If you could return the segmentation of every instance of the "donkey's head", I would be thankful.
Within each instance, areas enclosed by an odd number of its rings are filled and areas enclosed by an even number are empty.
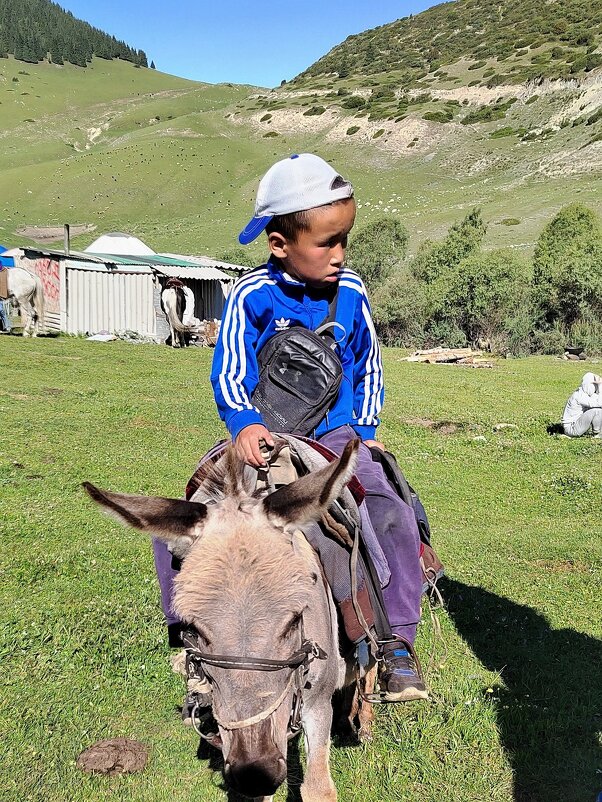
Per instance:
[[[353,475],[358,441],[347,444],[341,458],[320,470],[303,477],[265,497],[255,497],[243,488],[241,469],[232,452],[225,461],[225,471],[219,482],[222,498],[212,505],[174,499],[125,495],[102,491],[87,483],[85,487],[93,499],[122,522],[167,541],[172,551],[183,558],[182,568],[175,581],[174,609],[181,619],[197,631],[200,652],[209,659],[203,665],[213,688],[213,710],[222,736],[226,781],[239,792],[252,797],[271,796],[286,777],[287,731],[297,676],[291,665],[270,672],[222,664],[214,656],[276,660],[285,663],[304,645],[304,616],[323,616],[324,633],[328,633],[331,620],[312,554],[292,533],[305,523],[319,520]]]

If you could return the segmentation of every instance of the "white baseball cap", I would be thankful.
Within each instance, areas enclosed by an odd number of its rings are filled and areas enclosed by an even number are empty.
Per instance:
[[[239,242],[244,245],[254,240],[265,228],[274,216],[307,210],[326,205],[338,200],[349,198],[354,194],[351,183],[342,178],[326,161],[313,153],[294,154],[274,164],[260,181],[257,193],[254,216],[239,235]]]

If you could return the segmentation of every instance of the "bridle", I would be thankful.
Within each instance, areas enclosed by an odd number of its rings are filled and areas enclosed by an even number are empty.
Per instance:
[[[329,655],[315,642],[304,639],[299,649],[283,660],[226,655],[210,654],[202,651],[199,647],[199,634],[194,628],[183,630],[182,638],[187,654],[187,659],[193,662],[207,676],[203,669],[205,665],[228,669],[271,672],[287,669],[291,670],[286,686],[278,698],[271,704],[253,716],[242,720],[224,721],[213,711],[213,718],[222,729],[230,731],[247,728],[268,718],[281,706],[293,686],[294,688],[293,702],[288,729],[288,738],[292,737],[298,733],[301,727],[302,701],[302,691],[310,663],[315,659],[324,660]],[[199,735],[209,741],[213,740],[215,734],[203,733],[196,723],[199,706],[198,702],[194,707],[192,713],[193,726]]]

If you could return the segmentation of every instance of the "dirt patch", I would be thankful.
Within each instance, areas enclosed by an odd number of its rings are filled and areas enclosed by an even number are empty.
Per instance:
[[[24,226],[16,230],[17,234],[32,240],[38,243],[42,243],[54,242],[63,238],[64,230],[62,226]],[[96,225],[92,224],[77,224],[70,226],[70,232],[71,236],[77,236],[81,234],[92,232],[96,229]]]
[[[445,435],[456,433],[465,429],[467,424],[461,422],[445,421],[435,421],[430,419],[416,418],[409,418],[402,421],[405,424],[424,427]]]
[[[402,420],[402,422],[409,425],[420,426],[427,428],[431,428],[435,425],[435,421],[430,419],[416,418],[410,418]]]
[[[588,573],[590,569],[588,565],[580,561],[568,560],[535,560],[534,565],[543,570],[552,573],[559,573],[559,574],[576,572],[581,573]]]
[[[56,396],[60,395],[64,393],[64,390],[60,388],[47,387],[43,387],[45,388],[42,388],[43,392],[49,395]]]
[[[82,752],[77,759],[76,765],[82,771],[91,774],[113,775],[138,772],[144,769],[148,760],[148,748],[143,744],[134,740],[125,738],[117,738],[100,741]]]

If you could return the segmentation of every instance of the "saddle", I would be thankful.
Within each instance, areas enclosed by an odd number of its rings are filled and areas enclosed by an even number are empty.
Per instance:
[[[381,589],[388,584],[391,576],[388,563],[372,527],[363,501],[365,492],[357,477],[353,477],[338,499],[320,521],[303,527],[303,533],[318,556],[326,580],[332,592],[346,638],[353,644],[365,640],[367,627],[384,639],[390,636],[390,629],[383,602]],[[318,470],[337,458],[336,454],[322,444],[307,438],[289,434],[278,434],[274,450],[265,454],[269,464],[268,470],[257,470],[247,465],[245,478],[256,491],[268,493],[310,472]],[[200,461],[186,488],[185,499],[203,502],[210,498],[209,489],[215,466],[223,457],[229,441],[224,440],[217,443]],[[423,588],[425,592],[437,579],[442,568],[429,544],[423,542],[421,553],[424,576]],[[422,539],[424,532],[430,535],[425,515],[426,528],[419,525]],[[433,555],[437,563],[436,571],[431,569]]]

